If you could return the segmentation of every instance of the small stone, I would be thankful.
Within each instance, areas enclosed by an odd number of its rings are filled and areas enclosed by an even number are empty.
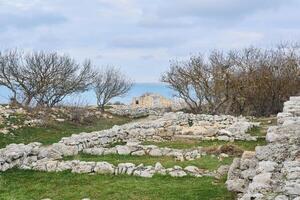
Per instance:
[[[273,200],[288,200],[288,197],[284,195],[280,195],[276,196],[277,197]]]
[[[89,173],[93,172],[94,168],[96,165],[96,163],[94,162],[86,162],[82,161],[80,162],[76,165],[72,167],[72,172],[75,173]]]
[[[97,162],[95,167],[94,170],[96,173],[101,174],[112,174],[114,173],[114,169],[115,169],[114,165],[111,164],[107,162]]]
[[[169,174],[170,176],[175,177],[183,177],[187,175],[187,173],[182,170],[172,170],[174,171],[170,171]]]
[[[151,149],[149,152],[149,155],[152,156],[162,156],[162,153],[160,149],[158,148],[153,148],[155,149]]]
[[[141,156],[145,155],[145,151],[144,150],[141,150],[133,152],[132,151],[131,155],[136,156]]]
[[[164,170],[164,168],[160,162],[158,162],[156,163],[154,169],[155,167],[155,171],[161,171],[163,168]]]
[[[129,155],[131,152],[130,148],[128,146],[124,145],[125,146],[116,146],[117,153],[120,155]]]

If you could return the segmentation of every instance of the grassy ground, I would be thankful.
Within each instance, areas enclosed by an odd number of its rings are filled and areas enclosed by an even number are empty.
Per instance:
[[[134,200],[147,200],[151,199],[162,200],[168,199],[172,200],[181,199],[187,200],[191,199],[210,200],[225,200],[234,199],[234,194],[227,191],[224,184],[225,178],[216,182],[213,178],[206,177],[198,178],[191,177],[175,178],[167,176],[155,176],[149,179],[145,178],[129,176],[114,176],[77,174],[73,174],[69,172],[51,173],[13,169],[0,173],[0,200],[25,200],[49,198],[53,200],[60,199],[69,200],[86,198],[95,199],[125,200],[129,199]],[[109,128],[116,124],[122,124],[128,122],[128,119],[115,117],[114,119],[102,119],[86,125],[70,123],[67,122],[52,124],[45,127],[23,128],[15,131],[14,135],[0,135],[0,149],[10,143],[26,143],[37,141],[47,144],[59,141],[63,137],[68,136],[74,133],[87,132]],[[177,165],[185,166],[190,165],[194,165],[204,169],[214,170],[223,164],[228,164],[232,162],[232,157],[219,161],[216,157],[206,156],[193,161],[177,162],[172,158],[168,157],[128,156],[113,155],[99,156],[81,154],[77,156],[64,158],[67,159],[76,159],[88,161],[107,161],[116,165],[122,162],[131,162],[137,164],[153,165],[157,162],[161,162],[166,167]],[[232,144],[237,146],[244,150],[254,150],[255,146],[265,144],[264,139],[262,138],[255,142],[237,141],[231,143],[220,141],[197,141],[183,140],[155,143],[151,142],[146,144],[154,144],[161,147],[184,148],[192,148],[198,146],[213,148],[221,145]],[[256,119],[262,122],[263,127],[250,130],[249,134],[264,137],[267,127],[273,123],[268,119]]]
[[[176,140],[172,141],[156,142],[145,142],[142,144],[148,145],[152,144],[161,147],[166,147],[180,149],[192,148],[201,146],[204,147],[216,147],[227,144],[231,144],[236,146],[242,149],[242,150],[246,150],[253,151],[257,145],[265,145],[265,139],[259,139],[256,141],[238,141],[230,142],[215,140],[200,141],[190,140]]]
[[[258,127],[256,128],[260,130],[259,131],[255,133],[256,132],[250,132],[251,135],[251,133],[258,136],[265,136],[267,132],[267,129],[271,126],[273,126],[277,124],[277,118],[275,117],[259,117],[261,118],[257,118],[253,121],[258,122],[260,122],[260,127]]]
[[[32,142],[40,142],[46,145],[54,143],[59,141],[62,137],[66,137],[76,133],[85,132],[89,132],[98,130],[109,129],[114,125],[118,125],[126,123],[130,121],[128,118],[119,117],[115,117],[112,119],[107,119],[103,118],[95,120],[91,123],[85,124],[78,124],[70,122],[53,122],[46,125],[42,127],[26,127],[18,129],[13,131],[13,134],[9,134],[5,135],[0,133],[0,148],[4,148],[7,145],[13,143],[24,143],[26,144]]]
[[[15,199],[20,200],[36,200],[44,198],[50,198],[54,200],[60,199],[67,200],[79,200],[83,198],[89,198],[92,200],[100,199],[107,200],[148,200],[152,199],[159,200],[187,200],[191,199],[208,200],[225,200],[234,199],[233,194],[227,191],[224,185],[225,178],[216,183],[212,178],[205,177],[199,178],[188,177],[180,178],[174,178],[167,176],[155,176],[150,179],[130,176],[109,176],[101,175],[73,174],[69,172],[54,173],[14,170],[10,170],[4,173],[0,173],[0,199],[9,200]]]
[[[172,167],[175,165],[182,166],[180,167],[185,167],[189,165],[193,165],[203,169],[216,170],[220,165],[229,164],[231,163],[233,159],[232,157],[226,158],[222,161],[219,161],[217,157],[213,157],[209,155],[208,156],[204,156],[198,159],[191,161],[185,161],[181,162],[179,161],[175,161],[174,158],[166,156],[157,157],[147,156],[140,156],[120,155],[114,154],[99,156],[92,155],[86,154],[80,154],[75,156],[65,157],[65,160],[72,160],[95,161],[105,161],[113,164],[116,165],[119,163],[129,162],[138,165],[142,163],[145,165],[150,165],[154,166],[156,162],[160,162],[164,167]]]
[[[266,145],[266,142],[264,136],[266,135],[267,129],[270,125],[276,124],[276,120],[273,119],[275,118],[260,118],[255,120],[258,122],[262,122],[260,127],[254,127],[248,131],[249,134],[253,136],[259,136],[259,138],[255,141],[239,141],[237,140],[232,142],[215,140],[198,141],[196,140],[180,139],[171,141],[157,142],[152,142],[148,141],[143,143],[145,145],[151,145],[149,144],[155,145],[161,147],[166,147],[180,149],[184,149],[198,147],[200,146],[205,147],[216,147],[224,145],[232,145],[236,146],[245,151],[254,151],[256,146],[261,146]],[[271,123],[267,122],[271,121]]]

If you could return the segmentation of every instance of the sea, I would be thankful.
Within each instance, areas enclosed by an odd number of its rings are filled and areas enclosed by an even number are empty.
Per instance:
[[[112,99],[111,102],[113,103],[118,101],[125,104],[129,104],[132,100],[134,97],[138,97],[146,93],[156,93],[170,99],[174,98],[175,92],[171,89],[166,84],[160,83],[135,83],[131,89],[126,95]],[[75,94],[73,94],[67,97],[63,100],[62,104],[67,105],[96,105],[96,97],[93,91],[91,90],[83,93]],[[4,87],[0,87],[0,104],[4,104],[9,102],[9,98],[11,95],[10,91],[6,88]]]

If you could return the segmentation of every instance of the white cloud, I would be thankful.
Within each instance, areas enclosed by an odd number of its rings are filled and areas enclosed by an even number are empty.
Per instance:
[[[250,45],[265,45],[274,44],[286,40],[292,41],[300,38],[299,12],[300,2],[296,0],[202,0],[102,0],[92,0],[88,1],[76,0],[0,0],[0,48],[4,49],[17,47],[30,50],[37,49],[55,50],[69,54],[77,59],[92,58],[97,66],[110,65],[119,66],[137,81],[144,82],[158,81],[160,73],[167,69],[169,60],[186,58],[191,55],[217,48],[227,49],[244,47]]]

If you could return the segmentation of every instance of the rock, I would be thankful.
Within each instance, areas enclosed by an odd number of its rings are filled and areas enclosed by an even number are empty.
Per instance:
[[[149,155],[152,156],[162,156],[162,153],[160,149],[158,148],[153,148],[155,149],[151,149],[149,152]]]
[[[3,135],[9,134],[10,131],[7,129],[0,129],[0,133],[5,134]]]
[[[48,172],[52,172],[57,171],[58,161],[48,161],[46,164],[46,169]]]
[[[77,155],[78,153],[78,148],[74,146],[68,146],[64,144],[60,143],[56,143],[52,145],[52,149],[58,152],[60,152],[60,154],[64,156],[68,156]]]
[[[187,175],[188,174],[184,171],[179,169],[175,169],[175,170],[169,172],[169,175],[173,177],[183,177]]]
[[[247,180],[252,180],[253,178],[256,174],[256,170],[252,168],[251,168],[241,171],[241,177],[242,177]]]
[[[229,131],[224,129],[220,129],[222,130],[219,130],[217,134],[220,136],[224,136],[231,137],[233,135],[232,132]]]
[[[160,162],[158,162],[156,163],[154,169],[155,167],[155,171],[159,171],[163,169],[164,169],[164,168]]]
[[[135,164],[131,163],[120,163],[119,165],[118,163],[117,174],[126,174],[131,175],[133,172],[135,168]]]
[[[103,155],[116,154],[117,154],[117,150],[114,146],[114,148],[110,148],[106,149],[105,150],[103,153]]]
[[[95,167],[94,170],[96,173],[101,174],[113,174],[115,169],[114,165],[111,164],[107,162],[97,162]]]
[[[41,147],[41,148],[38,155],[38,159],[49,158],[57,160],[57,159],[61,159],[63,154],[62,153],[59,149],[55,148],[54,148],[51,146],[47,147]]]
[[[155,171],[151,169],[143,168],[141,169],[136,169],[133,173],[133,175],[147,178],[150,178],[154,175]]]
[[[185,160],[194,160],[201,157],[201,155],[202,154],[198,153],[198,150],[195,150],[187,152],[184,154]]]
[[[273,127],[269,127],[267,133],[266,137],[266,141],[270,143],[273,142],[280,140],[280,134],[279,136],[276,132],[277,130],[277,126],[271,126]]]
[[[120,145],[116,146],[117,153],[120,155],[129,155],[131,152],[130,148],[128,146],[124,145],[125,146],[118,146]]]
[[[65,119],[61,118],[56,118],[55,120],[59,122],[65,122]]]
[[[289,198],[287,196],[283,195],[280,195],[276,196],[277,197],[273,200],[289,200]]]
[[[244,192],[246,189],[246,184],[244,179],[237,179],[233,180],[227,180],[226,183],[227,188],[229,191],[240,192]]]
[[[217,139],[221,141],[230,141],[230,138],[227,136],[218,136]]]
[[[218,156],[221,158],[228,158],[230,156],[228,154],[222,153]]]
[[[258,167],[257,172],[260,173],[269,172],[273,172],[278,164],[276,162],[270,161],[262,161],[258,163]]]
[[[188,166],[184,168],[184,172],[185,171],[189,174],[194,176],[201,177],[201,174],[205,171],[203,170],[202,170],[195,166]]]
[[[253,177],[253,181],[249,184],[249,187],[250,191],[258,191],[264,189],[268,189],[272,186],[270,185],[271,183],[271,178],[272,174],[270,173],[263,173],[259,174]]]
[[[72,167],[72,172],[75,173],[89,173],[93,172],[96,165],[96,163],[94,162],[88,162],[82,161],[80,162],[76,165]]]
[[[70,161],[60,161],[62,162],[58,162],[56,170],[57,172],[60,171],[71,170],[72,168],[72,162]]]
[[[227,174],[229,170],[230,166],[228,165],[222,165],[217,169],[217,173],[221,176],[223,176]]]
[[[33,168],[34,170],[41,171],[47,171],[47,165],[48,159],[41,159],[43,160],[38,160],[38,161],[34,163]]]
[[[87,154],[96,155],[103,155],[103,154],[106,149],[107,148],[98,147],[96,148],[91,148],[85,149],[84,148],[83,153]]]
[[[290,195],[299,195],[300,197],[300,181],[299,179],[297,180],[287,181],[284,189],[287,194]]]
[[[229,168],[228,175],[228,180],[234,180],[239,178],[240,168],[239,170],[240,165],[241,161],[240,163],[241,159],[239,158],[234,158],[233,162],[232,163]]]
[[[144,150],[141,150],[133,152],[132,151],[131,155],[136,156],[141,156],[145,155],[145,151]]]
[[[245,170],[249,168],[253,168],[256,167],[257,163],[257,161],[255,159],[255,152],[248,151],[244,151],[244,152],[241,158],[240,163],[240,169]]]
[[[180,161],[181,162],[185,160],[183,154],[181,153],[176,153],[178,152],[174,153],[175,161]]]
[[[257,146],[256,149],[256,158],[261,161],[264,160],[268,160],[272,161],[281,162],[286,158],[288,157],[287,146],[283,144],[279,144],[275,143],[277,144],[269,144],[265,146]]]

